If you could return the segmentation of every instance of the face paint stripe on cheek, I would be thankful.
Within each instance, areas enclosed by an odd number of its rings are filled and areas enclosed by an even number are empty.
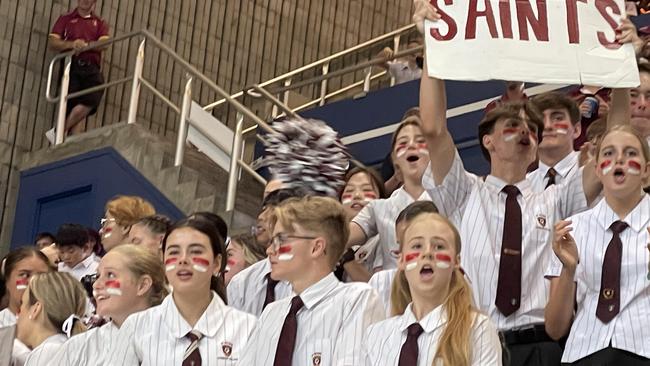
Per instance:
[[[398,147],[396,151],[396,157],[399,158],[405,155],[407,150],[408,149],[404,146],[400,147]]]
[[[517,128],[504,128],[502,133],[504,141],[509,142],[517,138],[518,137],[519,129]]]
[[[636,175],[640,175],[641,173],[641,164],[635,161],[631,161],[633,160],[629,161],[628,162],[628,166],[627,171],[629,174]]]
[[[23,290],[27,289],[28,285],[29,279],[25,278],[21,279],[16,280],[16,289],[19,290]]]
[[[109,295],[120,296],[122,295],[121,286],[119,280],[109,280],[105,282],[105,286],[106,288],[105,290]]]
[[[420,256],[420,252],[414,252],[405,255],[405,262],[407,262],[407,264],[405,268],[407,271],[410,271],[416,268],[417,268],[417,260]]]
[[[207,272],[208,268],[210,262],[206,259],[197,257],[193,257],[192,259],[193,265],[192,267],[197,271],[202,272]]]
[[[606,175],[611,172],[613,168],[611,160],[605,160],[600,164],[600,168],[602,172],[603,175]]]
[[[567,133],[568,135],[569,125],[565,123],[556,123],[553,125],[556,132],[557,133],[566,135]]]
[[[353,198],[351,194],[345,194],[341,196],[341,202],[344,206],[345,205],[352,203],[353,199]]]
[[[443,269],[446,269],[451,267],[452,258],[449,255],[441,253],[436,253],[435,255],[436,263],[436,267]]]
[[[165,269],[167,272],[170,271],[175,270],[177,266],[176,264],[178,261],[178,259],[176,258],[170,258],[165,261]]]

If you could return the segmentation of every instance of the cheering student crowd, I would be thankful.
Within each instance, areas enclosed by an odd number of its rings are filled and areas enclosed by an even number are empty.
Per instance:
[[[583,127],[584,110],[573,97],[554,92],[496,105],[479,121],[478,136],[483,154],[490,163],[490,175],[481,178],[466,171],[447,127],[445,83],[422,72],[419,107],[408,111],[392,138],[391,155],[401,186],[387,196],[382,179],[371,169],[355,168],[347,172],[337,198],[316,195],[298,182],[270,180],[253,234],[228,235],[228,228],[218,215],[197,212],[173,224],[140,197],[120,196],[108,202],[98,236],[78,224],[63,225],[55,235],[40,235],[39,247],[23,247],[8,253],[1,265],[7,307],[0,313],[0,327],[16,327],[12,351],[2,344],[2,352],[12,352],[12,365],[231,365],[260,366],[350,365],[405,366],[444,365],[650,365],[650,196],[643,191],[650,181],[650,66],[640,63],[641,87],[607,91],[607,114]],[[640,55],[644,46],[632,24],[625,19],[616,34],[619,43],[633,43]],[[437,11],[427,0],[416,0],[414,20],[422,32],[423,19],[440,19]],[[586,140],[576,152],[573,141],[586,134]]]

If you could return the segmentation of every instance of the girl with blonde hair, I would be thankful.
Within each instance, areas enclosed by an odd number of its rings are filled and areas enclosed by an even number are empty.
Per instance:
[[[71,336],[85,331],[85,327],[80,319],[84,314],[86,306],[86,299],[85,292],[81,284],[68,273],[56,272],[35,274],[30,280],[27,289],[24,291],[17,324],[17,339],[32,349],[26,359],[25,366],[48,365],[51,359],[65,341]]]
[[[128,244],[118,246],[103,257],[98,268],[98,276],[93,285],[93,293],[97,304],[96,311],[98,315],[112,320],[98,328],[94,328],[78,336],[71,338],[58,352],[51,364],[56,365],[100,365],[105,362],[123,322],[132,314],[160,304],[167,293],[165,274],[162,262],[158,256],[144,247]]]
[[[366,365],[405,366],[443,365],[447,366],[502,365],[501,346],[496,329],[487,317],[479,312],[473,305],[470,288],[461,271],[459,254],[461,249],[460,237],[455,227],[446,218],[434,213],[424,213],[413,218],[407,225],[400,248],[401,252],[391,299],[395,316],[369,327],[364,345]]]

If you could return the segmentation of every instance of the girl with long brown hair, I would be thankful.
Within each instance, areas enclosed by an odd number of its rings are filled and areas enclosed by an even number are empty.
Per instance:
[[[470,288],[461,271],[459,254],[461,249],[460,236],[449,220],[437,214],[426,213],[417,216],[407,225],[400,248],[401,252],[398,263],[394,289],[391,296],[395,317],[370,326],[366,334],[364,349],[367,365],[423,366],[427,365],[461,366],[478,365],[502,365],[501,346],[496,329],[487,317],[479,312],[473,305]]]

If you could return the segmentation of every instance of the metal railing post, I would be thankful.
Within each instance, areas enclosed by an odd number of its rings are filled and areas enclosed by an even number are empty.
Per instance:
[[[393,39],[393,52],[395,53],[399,52],[400,42],[400,35],[398,34],[399,35],[395,35]],[[391,75],[390,84],[390,86],[394,86],[396,81],[394,76]]]
[[[367,67],[364,72],[365,72],[364,80],[363,85],[363,92],[368,93],[370,90],[372,74],[372,67]]]
[[[283,103],[286,105],[288,105],[289,100],[289,96],[290,90],[286,89],[283,96]],[[284,83],[284,86],[287,87],[291,85],[292,79],[290,78],[288,79],[286,79]]]
[[[61,144],[63,141],[65,133],[65,129],[67,106],[67,102],[70,78],[71,64],[72,60],[72,56],[66,56],[64,63],[64,70],[62,79],[61,83],[61,87],[58,108],[58,112],[56,124],[56,128],[55,145]]]
[[[232,152],[230,158],[230,166],[228,183],[226,205],[226,211],[228,212],[234,210],[236,197],[239,172],[239,167],[238,162],[241,156],[242,136],[244,116],[238,112],[237,115],[237,123],[233,139]]]
[[[188,121],[192,98],[192,84],[193,78],[188,75],[181,107],[180,118],[174,164],[175,166],[179,166],[182,164],[184,156],[184,151],[188,130]]]
[[[327,87],[328,81],[329,80],[325,79],[321,81],[320,101],[318,105],[322,106],[325,104],[327,93]],[[322,73],[323,75],[327,75],[329,70],[329,62],[322,66]]]
[[[128,116],[127,120],[128,124],[132,124],[136,122],[139,99],[140,91],[140,81],[142,77],[143,68],[144,60],[144,55],[145,43],[146,39],[143,39],[140,43],[136,58],[136,63],[135,63],[133,80],[129,107]]]

